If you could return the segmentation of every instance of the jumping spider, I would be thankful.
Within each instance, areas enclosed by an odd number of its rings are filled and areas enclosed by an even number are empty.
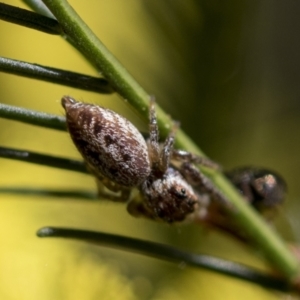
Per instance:
[[[79,102],[68,96],[64,96],[61,101],[66,113],[67,127],[74,143],[86,162],[87,167],[96,178],[98,182],[99,195],[103,193],[103,186],[114,192],[119,192],[119,195],[110,195],[109,198],[115,201],[127,202],[130,197],[130,191],[135,187],[139,190],[141,197],[136,197],[129,201],[127,208],[130,214],[170,223],[182,221],[191,215],[205,212],[207,204],[208,195],[226,202],[225,198],[214,186],[193,164],[200,164],[214,168],[218,167],[215,163],[206,158],[200,157],[182,150],[177,150],[173,148],[175,133],[179,124],[175,123],[169,135],[162,146],[159,142],[159,138],[154,99],[150,99],[149,116],[149,139],[146,141],[136,127],[126,119],[111,110],[90,104]]]

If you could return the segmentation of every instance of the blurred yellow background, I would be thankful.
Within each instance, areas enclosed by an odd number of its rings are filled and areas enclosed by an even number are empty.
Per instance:
[[[281,234],[288,240],[298,240],[300,226],[298,217],[300,188],[298,182],[300,159],[300,137],[297,133],[300,123],[299,87],[300,69],[298,29],[300,5],[291,1],[276,4],[247,1],[140,1],[136,0],[90,1],[71,0],[70,3],[110,50],[144,87],[150,93],[156,95],[158,103],[176,119],[180,121],[183,128],[211,158],[219,162],[227,169],[242,165],[256,165],[274,169],[284,176],[289,186],[288,202],[280,212],[276,225]],[[131,217],[127,213],[124,205],[107,202],[93,202],[64,199],[8,195],[2,194],[0,214],[0,299],[226,299],[283,299],[283,295],[222,276],[131,254],[77,242],[54,239],[39,239],[34,235],[38,228],[48,225],[98,230],[170,244],[195,252],[210,254],[264,268],[264,264],[254,254],[230,239],[213,232],[205,232],[195,225],[169,226]],[[127,117],[143,131],[148,126],[115,95],[102,95],[6,74],[0,73],[1,102],[31,109],[62,115],[63,111],[60,102],[61,95],[70,95],[77,99],[99,104],[111,108]],[[0,21],[1,42],[0,56],[93,75],[98,74],[72,47],[61,38]],[[95,184],[90,176],[8,160],[1,159],[0,187],[15,186],[58,189],[81,188],[95,190]],[[64,133],[0,119],[0,145],[72,158],[80,157],[68,136]],[[4,3],[26,8],[22,1],[12,0]]]

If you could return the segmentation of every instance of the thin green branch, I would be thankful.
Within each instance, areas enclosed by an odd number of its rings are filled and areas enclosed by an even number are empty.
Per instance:
[[[257,284],[261,286],[285,292],[291,290],[291,288],[288,282],[282,278],[276,277],[272,275],[265,274],[257,270],[244,265],[228,261],[215,257],[204,255],[195,254],[183,251],[170,246],[117,235],[110,234],[99,232],[65,228],[49,227],[45,227],[38,230],[37,235],[40,237],[58,237],[85,241],[91,243],[103,246],[110,247],[140,254],[166,261],[170,261],[177,264],[183,263],[198,268],[205,269]]]
[[[67,36],[76,47],[104,76],[121,96],[128,101],[129,104],[146,119],[148,118],[149,95],[143,89],[107,49],[83,21],[68,3],[66,0],[42,0],[58,20]],[[208,173],[207,170],[203,170],[209,175],[216,186],[229,200],[235,208],[230,212],[240,225],[252,238],[255,243],[269,260],[287,277],[294,277],[298,272],[298,265],[297,261],[281,240],[252,208],[247,205],[237,191],[221,173],[215,172]],[[179,129],[176,139],[176,147],[203,155],[194,143]],[[162,135],[166,135],[172,123],[171,119],[157,106],[158,118],[158,122]]]
[[[45,33],[59,35],[63,33],[59,23],[54,19],[23,9],[6,4],[0,2],[0,19],[9,22],[23,26],[40,31]]]
[[[66,1],[56,1],[43,1],[59,21],[68,40],[96,67],[98,71],[105,75],[105,77],[119,94],[131,104],[134,109],[147,120],[148,119],[149,97],[150,97],[146,92],[117,60],[100,41],[69,5]],[[172,119],[157,106],[157,110],[159,117],[161,133],[165,135],[167,134],[172,124]]]
[[[76,199],[80,200],[84,200],[99,201],[99,196],[97,193],[86,190],[81,190],[77,189],[71,190],[57,190],[42,188],[38,188],[18,187],[0,187],[0,194],[12,194],[26,196],[39,196],[46,197],[65,198],[69,198],[73,200]]]
[[[75,88],[107,94],[113,93],[114,91],[109,84],[106,79],[94,77],[78,73],[55,68],[49,67],[44,66],[36,64],[32,64],[27,62],[10,59],[8,58],[0,57],[0,71],[29,78],[32,78],[40,80],[58,84],[68,86]]]
[[[66,122],[65,117],[54,115],[27,109],[0,103],[0,117],[17,121],[46,128],[58,130],[62,131],[66,131]]]
[[[65,170],[78,172],[87,174],[88,172],[85,165],[82,161],[48,155],[38,153],[30,151],[10,148],[4,147],[0,147],[0,157],[5,158],[22,161],[24,162],[37,164],[45,166],[63,169]]]

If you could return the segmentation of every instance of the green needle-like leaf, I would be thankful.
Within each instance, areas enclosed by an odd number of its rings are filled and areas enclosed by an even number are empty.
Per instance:
[[[176,263],[181,263],[183,262],[188,265],[213,271],[233,277],[255,283],[264,287],[270,288],[281,291],[287,291],[292,288],[288,282],[281,278],[266,274],[254,269],[238,263],[231,262],[218,258],[206,255],[195,254],[183,251],[170,246],[165,245],[122,236],[99,232],[67,228],[49,227],[45,227],[40,229],[36,234],[40,237],[58,237],[85,241],[91,243],[137,253],[140,254]]]
[[[32,78],[49,82],[63,85],[84,90],[92,91],[105,94],[109,94],[114,92],[107,80],[78,73],[55,68],[49,67],[44,66],[36,64],[32,64],[27,62],[10,59],[8,58],[0,57],[0,71],[25,77]]]
[[[54,19],[23,9],[6,4],[0,2],[0,19],[9,22],[24,26],[30,28],[50,34],[55,34],[57,35],[62,34],[62,30],[58,22]]]

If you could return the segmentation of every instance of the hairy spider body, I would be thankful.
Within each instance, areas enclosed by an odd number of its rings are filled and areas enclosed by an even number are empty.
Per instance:
[[[69,97],[62,98],[62,104],[66,111],[67,124],[69,132],[77,148],[82,155],[89,168],[94,172],[97,177],[105,177],[122,186],[133,187],[140,185],[149,175],[151,171],[147,146],[145,140],[135,126],[126,119],[112,111],[95,105],[78,102]]]
[[[154,100],[150,100],[149,115],[149,139],[146,141],[134,125],[122,116],[108,109],[95,105],[79,102],[65,95],[62,99],[62,104],[65,110],[68,130],[74,143],[84,159],[89,170],[97,179],[99,195],[103,196],[114,201],[128,202],[127,211],[134,216],[141,216],[170,223],[182,221],[190,217],[201,222],[231,231],[233,227],[225,216],[227,215],[228,203],[226,199],[207,177],[201,173],[195,164],[202,164],[212,168],[219,167],[215,163],[207,159],[182,150],[173,149],[174,136],[178,126],[175,122],[173,128],[163,145],[159,144],[159,136],[154,104]],[[266,170],[247,167],[235,170],[226,174],[233,183],[253,206],[264,210],[281,202],[285,193],[285,185],[283,180],[273,172]],[[140,191],[141,197],[130,198],[130,192],[134,186]],[[104,187],[114,192],[121,192],[117,195],[105,193]]]
[[[217,166],[208,159],[197,156],[182,150],[174,150],[173,145],[177,123],[174,126],[162,147],[159,143],[158,130],[154,104],[154,100],[150,100],[150,109],[149,140],[146,142],[139,131],[127,119],[108,109],[94,105],[78,102],[65,95],[62,99],[62,105],[66,112],[67,127],[74,143],[86,162],[88,168],[102,185],[98,184],[100,195],[103,185],[114,192],[121,192],[120,196],[110,196],[109,198],[115,201],[128,201],[131,187],[139,188],[142,200],[132,199],[128,205],[128,211],[135,216],[143,216],[151,219],[160,220],[170,223],[184,220],[188,216],[207,204],[200,193],[196,192],[192,185],[205,185],[204,191],[223,198],[208,179],[194,167],[190,163],[200,163],[213,167]],[[172,159],[182,163],[177,169],[170,163]],[[188,178],[192,179],[190,184]]]

